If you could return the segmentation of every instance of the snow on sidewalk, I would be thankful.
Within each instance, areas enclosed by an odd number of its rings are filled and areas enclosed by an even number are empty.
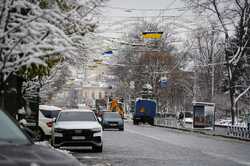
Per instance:
[[[72,153],[70,151],[66,150],[59,149],[55,148],[47,141],[42,141],[38,142],[35,142],[35,144],[48,147],[49,148],[54,149],[67,155],[73,157]]]

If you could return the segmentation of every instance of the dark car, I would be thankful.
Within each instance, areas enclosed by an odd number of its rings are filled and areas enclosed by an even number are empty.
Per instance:
[[[103,129],[110,128],[116,128],[122,131],[124,130],[124,120],[123,120],[118,112],[110,112],[106,111],[108,112],[103,112],[102,121],[102,123]]]
[[[30,137],[26,133],[8,114],[0,110],[0,165],[3,166],[53,166],[57,165],[64,166],[80,166],[82,165],[78,160],[71,156],[54,149],[44,146],[34,144]]]

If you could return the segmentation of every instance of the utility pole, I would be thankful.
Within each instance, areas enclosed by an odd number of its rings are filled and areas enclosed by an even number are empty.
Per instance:
[[[198,50],[196,54],[195,56],[194,54],[194,79],[193,94],[194,92],[193,97],[193,102],[196,102],[197,98],[197,77],[198,77],[197,73],[197,69],[198,63],[197,64],[198,60],[197,57],[200,53],[200,50]],[[198,20],[199,18],[198,22],[199,20],[199,26],[200,28],[201,26],[201,22],[200,18],[201,14],[200,5],[200,0],[196,0],[198,1],[198,9],[199,15]],[[198,45],[200,41],[200,35],[199,28],[198,29],[198,33],[197,37],[198,41],[197,39]]]
[[[215,67],[216,66],[212,65],[212,69],[211,78],[212,76],[211,81],[211,100],[213,100],[214,94],[214,81],[215,83],[214,78]],[[212,51],[212,64],[214,64],[214,54]]]
[[[211,53],[211,61],[213,62],[210,62],[214,65],[212,65],[211,82],[211,101],[213,101],[214,95],[215,78],[213,77],[215,77],[214,73],[215,73],[214,56],[214,52],[215,40],[215,30],[213,25],[212,30],[213,28],[212,32],[211,36],[212,34]]]
[[[193,94],[193,102],[196,102],[197,98],[197,77],[198,77],[197,73],[197,69],[198,63],[197,64],[198,60],[197,57],[199,54],[199,50],[197,50],[196,54],[194,56],[194,79]],[[200,42],[199,39],[200,35],[199,37],[199,33],[198,35],[197,39],[198,37],[198,42]]]

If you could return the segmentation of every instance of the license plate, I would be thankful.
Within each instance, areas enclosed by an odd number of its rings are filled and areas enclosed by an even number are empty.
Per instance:
[[[83,136],[72,136],[72,140],[84,140],[86,138]]]
[[[79,134],[83,131],[79,130],[75,130],[76,135],[77,134]]]
[[[109,124],[112,126],[117,126],[117,124]]]

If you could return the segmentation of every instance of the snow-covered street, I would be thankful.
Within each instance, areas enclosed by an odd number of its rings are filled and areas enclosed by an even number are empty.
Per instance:
[[[173,166],[192,166],[196,165],[219,166],[223,165],[232,166],[250,165],[250,160],[249,156],[250,152],[250,143],[215,137],[203,136],[198,134],[194,134],[163,128],[153,127],[149,125],[133,126],[129,121],[126,125],[124,132],[114,130],[104,131],[104,149],[103,153],[93,153],[89,150],[77,150],[73,151],[73,155],[79,159],[84,164],[88,166],[139,166],[164,166],[168,165]]]

